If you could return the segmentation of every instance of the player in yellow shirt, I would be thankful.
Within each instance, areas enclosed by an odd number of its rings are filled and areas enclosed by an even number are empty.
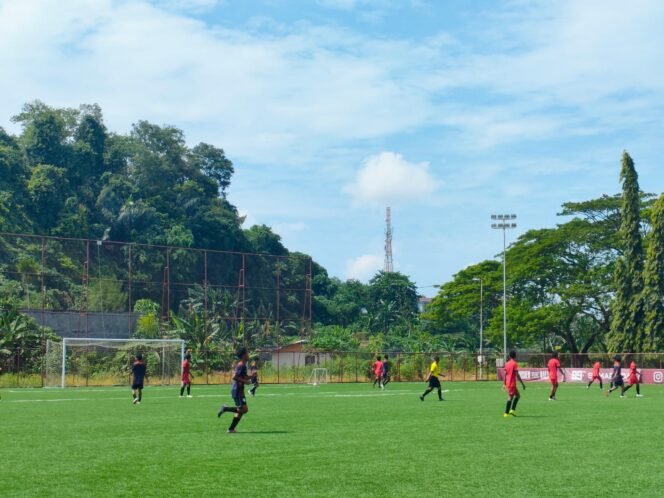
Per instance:
[[[424,401],[425,396],[426,396],[435,389],[437,389],[439,401],[444,401],[442,394],[442,389],[439,377],[442,376],[439,365],[440,358],[436,356],[431,364],[429,371],[429,375],[427,379],[429,385],[427,389],[420,398],[421,401]]]

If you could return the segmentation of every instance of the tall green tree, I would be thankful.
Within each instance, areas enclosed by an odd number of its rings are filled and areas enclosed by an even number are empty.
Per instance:
[[[664,194],[662,194],[653,207],[651,216],[652,229],[649,235],[649,243],[645,265],[644,276],[644,287],[642,299],[645,324],[645,338],[644,351],[657,351],[664,343],[664,215]]]
[[[418,313],[417,304],[418,295],[416,285],[405,275],[398,272],[385,272],[381,271],[369,281],[369,311],[375,318],[375,329],[384,333],[388,332],[391,327],[400,322],[411,325]]]
[[[620,178],[622,185],[621,223],[619,232],[622,255],[616,263],[614,276],[615,298],[613,305],[613,316],[609,349],[615,351],[636,352],[641,351],[645,344],[645,333],[643,319],[643,311],[640,297],[643,287],[644,252],[641,228],[641,216],[640,212],[641,198],[637,173],[632,159],[627,152],[623,152]]]

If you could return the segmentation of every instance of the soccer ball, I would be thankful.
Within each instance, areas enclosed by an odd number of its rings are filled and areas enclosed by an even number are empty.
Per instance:
[[[315,382],[313,384],[314,387],[317,387],[318,384]]]

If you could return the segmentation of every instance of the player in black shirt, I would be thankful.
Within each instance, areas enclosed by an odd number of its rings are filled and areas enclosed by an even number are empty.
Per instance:
[[[620,396],[624,397],[625,388],[623,379],[621,371],[621,357],[617,354],[614,358],[614,365],[611,382],[611,388],[605,392],[607,396],[608,396],[619,387],[621,388],[621,392]]]
[[[231,395],[234,401],[235,407],[229,407],[224,404],[220,408],[217,414],[218,417],[227,412],[235,413],[235,415],[227,432],[230,433],[235,433],[235,430],[243,415],[247,413],[248,409],[244,389],[245,384],[251,384],[251,379],[247,374],[247,363],[250,359],[246,349],[242,348],[237,354],[238,360],[233,378],[233,382],[231,390]]]
[[[385,355],[382,364],[382,383],[383,389],[389,383],[391,379],[390,376],[390,363],[388,357],[388,355]]]
[[[255,396],[256,391],[259,386],[258,379],[258,373],[257,360],[255,359],[251,362],[250,371],[250,377],[252,386],[250,390],[252,397]]]
[[[136,361],[132,365],[131,369],[133,377],[132,384],[132,392],[133,404],[140,404],[142,400],[142,392],[144,385],[144,380],[147,376],[146,365],[143,361],[143,357],[140,353],[136,355]]]

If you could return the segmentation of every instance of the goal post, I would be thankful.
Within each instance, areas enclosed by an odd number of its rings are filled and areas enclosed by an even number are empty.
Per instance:
[[[329,384],[329,373],[327,368],[314,368],[311,374],[309,384],[315,386],[323,384]]]
[[[168,385],[179,382],[185,354],[185,341],[181,339],[117,339],[95,338],[64,338],[60,341],[47,340],[44,362],[44,387],[103,386],[124,385],[129,382],[131,361],[140,353],[147,365],[148,376],[152,384]]]

